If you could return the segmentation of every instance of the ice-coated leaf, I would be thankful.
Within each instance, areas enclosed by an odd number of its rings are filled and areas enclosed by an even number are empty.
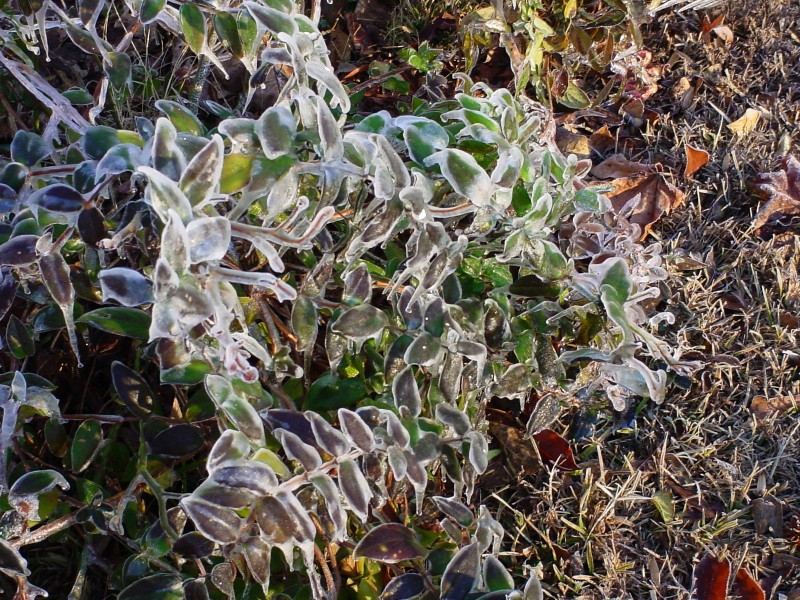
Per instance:
[[[205,380],[206,390],[216,405],[223,411],[225,415],[239,430],[256,443],[263,445],[265,438],[263,422],[253,406],[248,401],[237,394],[234,390],[229,380],[219,375],[208,375]]]
[[[0,538],[0,571],[12,576],[16,575],[26,577],[30,575],[26,560],[21,555],[16,548],[4,539]]]
[[[184,460],[199,451],[206,444],[202,428],[186,423],[182,423],[171,426],[157,434],[148,444],[153,455],[164,461],[173,460]]]
[[[181,5],[180,10],[180,17],[182,30],[184,35],[184,39],[191,50],[196,54],[201,54],[205,48],[206,42],[206,22],[203,14],[198,5],[193,2],[188,2]]]
[[[366,479],[355,461],[349,459],[342,461],[339,465],[339,475],[338,479],[341,492],[349,507],[358,517],[362,522],[366,521],[369,508],[369,502],[372,497],[372,493]]]
[[[297,26],[295,20],[290,16],[285,13],[270,6],[263,4],[250,1],[243,3],[253,17],[264,27],[270,32],[276,35],[280,33],[284,33],[291,36],[297,32]]]
[[[445,425],[452,427],[458,435],[464,436],[471,428],[470,420],[465,413],[450,405],[442,403],[436,406],[435,413],[437,420]]]
[[[208,455],[207,464],[208,471],[213,474],[214,470],[227,461],[235,462],[245,458],[249,455],[251,447],[248,438],[241,432],[234,430],[225,430],[215,443]]]
[[[198,531],[193,531],[182,535],[175,542],[171,551],[186,558],[196,559],[203,558],[212,554],[215,544]]]
[[[327,474],[321,474],[310,477],[310,480],[319,493],[324,498],[328,513],[335,528],[334,539],[341,541],[346,538],[346,532],[347,516],[340,500],[340,492],[333,480]]]
[[[532,240],[530,248],[530,258],[532,266],[536,274],[547,280],[553,281],[562,279],[570,274],[569,265],[566,259],[559,249],[558,246],[548,240]]]
[[[95,170],[95,182],[99,182],[110,176],[117,175],[126,172],[132,172],[142,165],[141,149],[136,144],[120,144],[110,149],[105,155],[97,164]]]
[[[422,575],[415,573],[405,573],[392,579],[385,587],[380,597],[380,600],[414,600],[421,597],[426,591],[425,581]]]
[[[317,337],[318,323],[318,312],[312,300],[308,297],[304,295],[300,295],[294,303],[292,307],[291,320],[292,329],[297,337],[297,349],[303,351],[311,349]]]
[[[202,500],[196,499],[191,496],[181,501],[181,506],[200,532],[209,539],[219,544],[228,544],[235,543],[239,538],[243,525],[243,520],[230,509],[221,507]]]
[[[423,322],[422,308],[417,300],[412,302],[415,290],[412,286],[406,286],[400,296],[397,305],[397,309],[408,330],[414,330],[420,327]]]
[[[22,360],[29,356],[33,356],[36,351],[35,342],[30,328],[23,323],[16,315],[12,314],[9,318],[6,330],[5,340],[7,347],[15,358]]]
[[[108,60],[103,63],[104,71],[108,77],[111,84],[114,88],[119,89],[126,87],[131,83],[132,77],[132,62],[130,56],[124,52],[107,52]]]
[[[469,454],[469,459],[475,470],[479,474],[485,472],[488,465],[488,442],[485,436],[481,432],[473,431],[467,434],[470,443]]]
[[[489,176],[471,155],[461,150],[455,149],[447,149],[430,155],[424,162],[426,166],[438,165],[443,175],[457,193],[461,194],[478,207],[486,206],[491,199],[493,191],[493,185]]]
[[[108,150],[121,142],[118,131],[110,127],[104,126],[95,126],[87,128],[81,141],[85,155],[90,158],[96,160],[100,160]]]
[[[98,276],[101,286],[103,303],[114,300],[127,307],[133,307],[153,303],[152,284],[146,277],[137,271],[123,267],[114,267],[100,271]]]
[[[385,313],[370,304],[363,304],[347,310],[337,319],[333,326],[334,332],[354,340],[364,340],[377,337],[389,323],[388,318]]]
[[[335,108],[339,107],[343,113],[348,113],[351,107],[349,95],[332,69],[321,62],[311,61],[305,64],[309,76],[317,81],[317,88],[322,96],[326,90],[332,95],[331,106]]]
[[[371,430],[362,418],[356,413],[345,408],[338,409],[338,417],[340,425],[343,431],[353,443],[357,447],[366,453],[371,452],[375,447],[375,441]]]
[[[140,166],[137,170],[145,174],[149,179],[150,201],[153,208],[163,222],[167,222],[170,209],[174,211],[183,222],[190,222],[192,215],[192,207],[186,196],[174,181],[156,170],[146,166]]]
[[[306,471],[314,471],[320,468],[322,464],[322,460],[316,449],[302,441],[297,435],[285,430],[277,429],[273,433],[280,443],[289,458],[300,463]]]
[[[531,576],[525,586],[523,593],[523,600],[544,600],[544,596],[542,586],[537,573],[532,571]]]
[[[75,322],[88,324],[100,330],[120,336],[138,339],[148,339],[151,318],[147,312],[135,308],[110,306],[101,308],[85,313],[78,318]]]
[[[192,579],[185,582],[183,588],[184,600],[210,600],[208,589],[205,582],[205,578],[201,579]]]
[[[119,361],[114,361],[111,366],[112,382],[117,393],[128,409],[133,415],[142,418],[148,418],[155,410],[155,396],[147,382],[137,373]]]
[[[270,562],[271,548],[267,542],[260,537],[252,536],[240,544],[249,570],[254,579],[266,589],[268,586],[270,575]]]
[[[410,437],[409,432],[394,412],[387,410],[382,410],[382,418],[385,419],[386,425],[386,429],[391,439],[400,446],[406,448],[410,442]]]
[[[240,59],[244,57],[245,53],[239,33],[235,17],[230,12],[224,11],[215,14],[214,19],[214,26],[218,37],[225,47],[230,51],[232,55]]]
[[[422,407],[422,402],[412,367],[408,365],[396,375],[392,383],[392,393],[394,402],[398,409],[405,407],[411,417],[417,417],[421,413]]]
[[[102,428],[99,422],[92,420],[86,420],[81,423],[74,435],[70,453],[72,471],[75,473],[80,473],[87,469],[97,455],[103,444],[103,437]]]
[[[281,545],[292,542],[297,531],[297,524],[288,509],[280,500],[273,496],[266,496],[259,501],[254,510],[255,517],[264,538],[274,545]]]
[[[490,299],[485,302],[486,308],[486,312],[484,318],[484,336],[487,346],[493,349],[500,349],[504,343],[511,338],[511,327],[505,314],[496,301]]]
[[[12,238],[0,245],[0,264],[6,266],[24,266],[29,265],[36,261],[36,246],[39,239],[39,235],[19,235]]]
[[[372,293],[372,280],[366,265],[362,263],[358,267],[347,274],[344,281],[345,287],[342,299],[343,303],[351,306],[368,302]]]
[[[264,112],[256,123],[255,130],[266,158],[272,160],[276,159],[291,152],[294,138],[297,130],[297,125],[294,115],[286,106],[274,106],[269,108]]]
[[[424,549],[411,529],[398,523],[387,523],[378,526],[368,532],[360,541],[353,552],[354,558],[366,558],[389,564],[420,558],[424,556]]]
[[[51,213],[63,215],[73,215],[82,209],[85,201],[82,195],[73,188],[67,185],[58,183],[50,185],[40,189],[31,194],[28,199],[29,205],[39,208]]]
[[[334,457],[338,457],[342,456],[350,450],[351,446],[346,436],[335,428],[316,412],[312,411],[307,411],[305,415],[311,425],[312,430],[319,446],[326,452]]]
[[[219,182],[219,192],[222,194],[233,194],[240,191],[250,183],[253,166],[255,162],[255,156],[247,154],[235,153],[224,156]]]
[[[14,509],[30,521],[41,521],[41,516],[39,510],[39,497],[58,487],[64,490],[68,490],[70,486],[66,479],[58,471],[48,469],[27,472],[15,481],[8,493],[8,501]]]
[[[33,166],[47,156],[51,150],[47,143],[37,134],[22,130],[18,130],[14,136],[10,146],[12,160],[29,167]]]
[[[506,591],[514,589],[514,584],[513,579],[503,564],[494,555],[489,555],[484,558],[483,567],[483,582],[489,591],[499,591],[504,590]]]
[[[471,510],[461,502],[453,498],[449,498],[438,496],[431,497],[438,509],[464,527],[468,527],[474,522],[474,516]]]
[[[156,108],[165,114],[172,123],[178,132],[185,132],[197,136],[202,136],[205,132],[205,128],[197,117],[189,110],[176,102],[162,99],[155,102]]]
[[[230,244],[231,234],[231,228],[230,221],[223,217],[204,217],[190,222],[186,228],[186,232],[189,244],[190,256],[190,263],[195,264],[203,262],[221,260],[227,252]]]
[[[418,335],[408,348],[404,356],[404,361],[410,365],[417,365],[425,367],[430,367],[438,363],[442,349],[440,340],[426,331]]]
[[[234,488],[214,482],[210,479],[204,482],[194,490],[191,496],[193,499],[217,506],[235,510],[239,510],[250,507],[256,500],[259,497],[251,490],[240,487]]]
[[[143,0],[139,13],[139,17],[142,23],[146,25],[154,21],[159,15],[166,5],[166,0]]]
[[[275,492],[279,482],[273,470],[267,465],[258,461],[248,460],[232,465],[224,465],[215,469],[209,478],[212,482],[232,488],[239,488],[250,491],[259,495],[267,495]]]
[[[219,185],[222,169],[224,148],[221,136],[215,134],[212,138],[191,160],[184,171],[180,179],[179,185],[191,205],[195,207],[202,205],[210,196],[216,192]],[[183,6],[197,6],[193,4],[184,4]]]
[[[449,402],[454,404],[459,397],[461,392],[461,378],[463,370],[463,359],[456,353],[447,353],[440,374],[438,384],[444,398]]]
[[[417,117],[400,117],[394,122],[403,129],[403,137],[410,157],[413,161],[422,165],[428,157],[437,152],[446,149],[449,143],[449,138],[445,129],[440,125],[428,119]]]
[[[95,206],[90,206],[79,213],[77,221],[77,227],[81,238],[89,247],[97,247],[97,245],[106,235],[105,223],[102,212]]]
[[[184,600],[182,581],[180,577],[176,575],[163,573],[161,574],[152,575],[139,579],[122,590],[117,597],[120,600]]]
[[[408,460],[403,450],[396,446],[392,445],[387,448],[387,457],[388,463],[394,477],[398,481],[404,479],[408,470]]]
[[[151,153],[154,168],[173,181],[179,181],[186,166],[186,159],[176,142],[177,134],[175,127],[169,119],[162,117],[157,120]]]
[[[473,542],[459,550],[445,569],[440,586],[440,600],[464,600],[475,585],[479,575],[481,552],[477,542]]]

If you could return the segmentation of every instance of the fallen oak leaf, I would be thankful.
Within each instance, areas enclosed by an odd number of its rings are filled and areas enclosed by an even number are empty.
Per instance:
[[[606,194],[616,213],[626,218],[629,222],[637,224],[641,227],[642,233],[640,239],[645,239],[653,224],[663,215],[667,215],[682,204],[685,198],[685,194],[668,182],[661,172],[652,171],[643,173],[630,177],[616,179],[609,183],[615,188]]]
[[[779,416],[791,409],[800,406],[800,396],[787,395],[768,398],[768,397],[759,394],[752,399],[750,407],[751,411],[758,421],[764,421],[773,416]]]
[[[757,110],[750,108],[748,108],[743,116],[729,124],[728,123],[728,128],[732,131],[739,137],[743,137],[753,132],[761,117],[761,113]]]
[[[738,597],[742,600],[765,600],[765,593],[761,587],[744,568],[740,568],[737,572],[734,580],[733,587],[734,595]]]
[[[709,153],[702,149],[696,148],[688,144],[685,145],[686,161],[686,166],[684,172],[684,177],[689,178],[695,173],[709,162]]]
[[[591,174],[598,179],[616,179],[633,176],[643,172],[649,172],[653,170],[653,166],[628,160],[623,154],[614,154],[591,169]]]
[[[549,466],[555,466],[560,469],[570,471],[576,470],[579,468],[575,461],[573,453],[567,441],[560,435],[549,429],[543,429],[532,436],[543,462]]]
[[[754,193],[767,201],[759,210],[754,219],[753,226],[755,233],[764,239],[770,235],[791,229],[791,222],[793,218],[800,217],[800,161],[792,155],[788,155],[783,158],[781,171],[759,174],[753,182],[752,187]],[[786,217],[790,217],[789,222],[783,221]]]
[[[728,581],[730,574],[730,562],[726,559],[719,560],[711,555],[706,555],[696,566],[694,570],[695,588],[697,600],[726,600],[727,596]]]

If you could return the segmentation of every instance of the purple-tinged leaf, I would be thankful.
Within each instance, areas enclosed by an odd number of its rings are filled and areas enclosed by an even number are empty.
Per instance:
[[[345,460],[340,463],[339,468],[339,487],[351,511],[355,513],[361,521],[365,522],[368,514],[370,500],[372,497],[372,493],[366,479],[355,461],[351,460]]]
[[[133,307],[153,303],[152,285],[150,281],[137,271],[123,267],[115,267],[100,271],[98,276],[101,286],[103,303],[114,300],[127,307]]]
[[[375,441],[371,429],[358,414],[350,410],[341,407],[338,412],[338,417],[341,428],[354,445],[366,453],[371,452],[375,447]]]
[[[354,558],[366,558],[389,564],[422,558],[424,554],[424,549],[411,529],[403,525],[395,523],[386,523],[378,526],[371,530],[360,540],[353,553]]]
[[[477,542],[473,542],[457,552],[448,565],[442,577],[440,592],[441,600],[464,600],[475,585],[479,574],[481,553]]]
[[[230,509],[221,507],[202,500],[196,499],[190,496],[181,500],[181,505],[186,513],[193,521],[197,530],[210,540],[222,545],[234,543],[238,540],[243,528],[243,520]]]
[[[281,429],[277,429],[273,433],[281,444],[288,457],[300,463],[306,471],[310,472],[318,469],[322,466],[322,461],[320,456],[316,449],[312,446],[303,442],[298,436],[288,431]]]
[[[351,446],[346,436],[341,432],[336,429],[320,415],[313,411],[307,411],[305,414],[311,425],[312,430],[319,446],[327,453],[336,458],[342,456],[350,450]]]
[[[398,409],[405,408],[411,417],[417,417],[421,413],[422,407],[422,403],[418,387],[415,379],[413,370],[411,366],[407,366],[396,375],[392,383],[392,394],[395,405]],[[409,348],[413,347],[413,342],[412,344]]]

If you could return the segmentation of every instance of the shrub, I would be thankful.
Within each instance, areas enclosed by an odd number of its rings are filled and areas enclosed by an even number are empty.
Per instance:
[[[490,456],[483,411],[492,396],[525,402],[533,390],[565,390],[607,396],[618,411],[638,396],[664,401],[668,371],[686,368],[651,331],[671,314],[653,311],[664,279],[660,245],[641,246],[639,228],[612,212],[602,192],[582,182],[590,165],[556,150],[551,116],[539,105],[459,76],[460,93],[453,100],[417,105],[410,114],[356,114],[346,88],[336,79],[316,23],[282,0],[247,2],[230,13],[241,31],[256,30],[251,54],[226,41],[232,54],[252,57],[253,84],[273,66],[290,72],[276,103],[257,118],[229,116],[211,130],[186,106],[164,98],[154,103],[162,117],[137,116],[135,132],[85,123],[58,105],[50,117],[70,130],[17,134],[0,178],[0,190],[9,218],[2,228],[2,306],[8,318],[6,351],[20,362],[36,355],[45,337],[65,329],[77,360],[90,361],[84,342],[103,332],[131,339],[131,363],[110,365],[111,383],[125,414],[80,415],[78,428],[63,420],[52,384],[19,364],[2,385],[1,485],[17,522],[5,543],[2,569],[37,594],[18,548],[75,525],[85,532],[84,573],[96,537],[115,539],[123,556],[112,579],[122,598],[203,598],[220,591],[239,598],[301,593],[286,568],[304,571],[315,599],[349,586],[364,596],[445,598],[504,597],[515,584],[497,556],[505,532],[485,507],[469,508]],[[205,14],[185,4],[177,16],[163,3],[144,1],[139,14],[143,24],[181,20],[186,43],[199,54],[212,55]],[[60,14],[70,38],[104,44],[83,12],[82,25]],[[516,597],[541,598],[535,574]],[[41,469],[25,457],[46,447],[49,469]],[[420,517],[428,500],[442,519],[434,526]],[[7,58],[4,63],[20,81],[33,77]],[[346,576],[330,570],[347,558],[353,566]],[[117,493],[105,482],[113,472]]]

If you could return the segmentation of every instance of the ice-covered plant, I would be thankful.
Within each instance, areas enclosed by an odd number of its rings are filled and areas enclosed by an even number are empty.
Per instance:
[[[338,552],[350,546],[354,558],[398,565],[409,570],[383,582],[385,598],[542,597],[535,576],[521,593],[497,557],[504,530],[484,507],[470,508],[477,481],[490,460],[483,410],[492,396],[525,402],[531,392],[585,386],[588,372],[597,378],[589,387],[622,411],[633,395],[664,401],[668,370],[688,369],[653,332],[669,313],[652,314],[664,277],[658,245],[642,247],[638,230],[612,211],[604,195],[581,182],[591,164],[557,151],[551,115],[541,106],[460,76],[456,98],[418,107],[409,114],[356,114],[347,90],[335,77],[317,23],[284,0],[245,3],[237,8],[268,41],[252,64],[254,74],[278,67],[290,74],[274,105],[256,118],[232,115],[210,130],[180,103],[160,99],[156,123],[140,116],[136,132],[86,125],[72,145],[22,132],[12,142],[12,160],[0,173],[0,192],[10,218],[0,253],[11,291],[59,314],[77,356],[87,327],[140,340],[138,370],[157,363],[161,382],[186,388],[166,418],[142,373],[116,362],[111,370],[115,392],[140,427],[138,458],[112,508],[93,498],[85,508],[102,531],[124,536],[128,506],[145,489],[155,497],[159,518],[142,537],[144,567],[119,598],[137,598],[156,589],[202,598],[210,581],[220,589],[271,590],[272,549],[278,548],[289,568],[306,571],[314,598],[333,596],[342,582],[330,570]],[[198,412],[207,399],[216,428],[201,480],[178,485],[172,468],[205,448]],[[39,394],[20,395],[21,375],[15,377],[4,407],[3,450],[17,429],[16,407]],[[81,424],[95,451],[72,451],[73,476],[95,461],[104,442],[99,420]],[[30,332],[16,323],[15,357],[32,355]],[[442,516],[436,531],[417,529],[427,502]],[[445,550],[450,558],[442,572],[426,573],[425,557]],[[42,474],[42,495],[69,481]],[[57,403],[43,407],[58,418]]]

